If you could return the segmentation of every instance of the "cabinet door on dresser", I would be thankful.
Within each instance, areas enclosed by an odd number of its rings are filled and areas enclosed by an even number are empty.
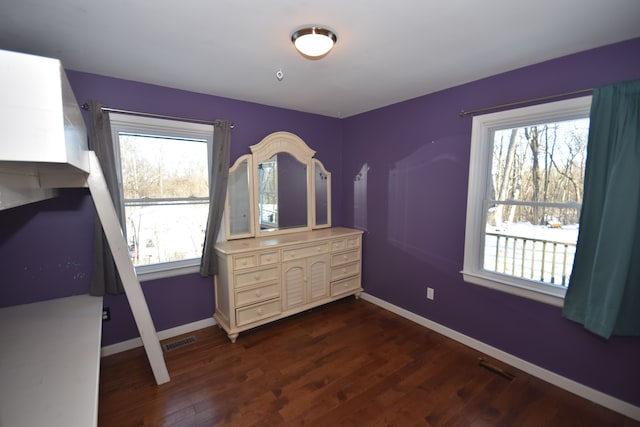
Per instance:
[[[284,262],[283,267],[283,290],[284,296],[283,307],[284,311],[301,306],[309,302],[327,298],[329,295],[329,256],[326,254]]]
[[[328,255],[320,255],[308,259],[308,286],[307,288],[309,292],[308,297],[309,302],[327,298],[329,295],[329,260]]]
[[[304,304],[305,298],[305,286],[306,258],[293,261],[289,261],[283,264],[282,282],[283,286],[283,308],[285,311]]]

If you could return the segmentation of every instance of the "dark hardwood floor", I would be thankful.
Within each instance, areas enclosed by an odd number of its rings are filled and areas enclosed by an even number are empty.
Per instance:
[[[639,426],[637,422],[592,403],[487,357],[478,352],[367,302],[349,298],[239,335],[236,344],[231,344],[223,331],[215,326],[194,332],[198,342],[164,353],[172,381],[157,387],[142,348],[103,358],[101,368],[99,414],[99,427],[159,426],[344,426]],[[511,381],[479,365],[479,357],[515,376]]]

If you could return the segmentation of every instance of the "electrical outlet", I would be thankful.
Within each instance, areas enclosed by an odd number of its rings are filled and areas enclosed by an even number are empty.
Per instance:
[[[109,321],[111,320],[110,309],[109,307],[104,307],[102,313],[102,321]]]
[[[428,287],[427,286],[426,296],[428,300],[434,300],[434,288]]]

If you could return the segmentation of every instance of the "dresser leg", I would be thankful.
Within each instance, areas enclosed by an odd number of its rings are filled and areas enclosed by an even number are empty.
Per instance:
[[[239,334],[240,333],[230,333],[229,332],[228,337],[232,343],[235,343],[237,338]]]
[[[356,300],[360,299],[361,293],[362,292],[357,292],[359,293],[354,294]]]

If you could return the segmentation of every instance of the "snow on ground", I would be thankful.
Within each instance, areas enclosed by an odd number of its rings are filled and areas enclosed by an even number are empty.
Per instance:
[[[508,224],[502,227],[487,226],[486,231],[489,233],[495,233],[527,238],[531,239],[552,241],[573,244],[577,242],[579,228],[578,224],[564,225],[558,228],[554,228],[544,225],[533,225],[529,223],[518,223],[514,224]]]

